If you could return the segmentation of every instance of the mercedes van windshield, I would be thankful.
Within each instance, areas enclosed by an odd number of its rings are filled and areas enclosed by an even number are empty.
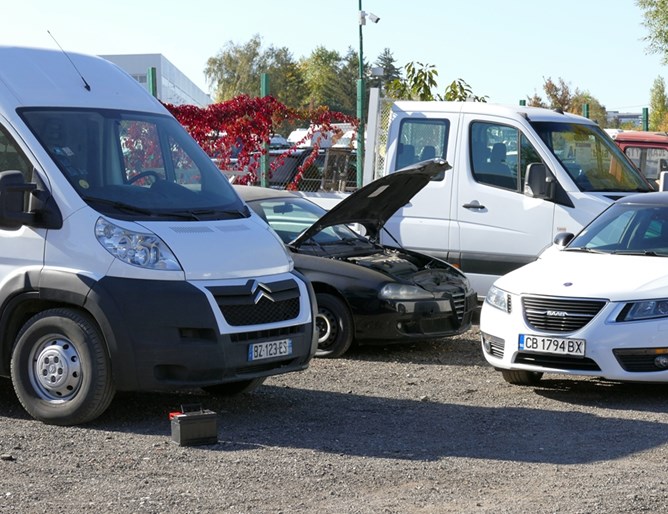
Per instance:
[[[530,123],[546,145],[559,161],[582,192],[645,192],[654,189],[641,174],[630,163],[620,150],[600,128],[587,124],[552,122],[538,122],[534,121]]]

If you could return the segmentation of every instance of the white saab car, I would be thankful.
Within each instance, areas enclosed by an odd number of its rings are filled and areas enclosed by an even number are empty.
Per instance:
[[[480,328],[483,352],[487,361],[501,372],[506,381],[513,384],[533,385],[546,373],[593,376],[622,381],[668,382],[668,192],[632,195],[619,200],[595,219],[576,236],[564,233],[557,235],[555,243],[535,261],[498,279],[489,291],[481,312]]]

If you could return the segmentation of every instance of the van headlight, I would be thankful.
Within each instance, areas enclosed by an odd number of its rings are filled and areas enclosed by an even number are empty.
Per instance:
[[[388,283],[379,291],[379,298],[385,300],[401,300],[405,301],[412,300],[426,300],[433,299],[434,295],[428,291],[417,286],[408,284],[394,283]]]
[[[493,285],[490,288],[485,298],[485,302],[488,304],[505,312],[510,312],[510,304],[509,300],[508,293],[497,287]]]
[[[132,231],[116,225],[101,217],[95,223],[95,234],[97,239],[104,248],[115,257],[128,264],[142,268],[172,271],[178,271],[182,269],[175,256],[165,243],[156,234]]]
[[[660,318],[668,317],[668,299],[655,299],[653,300],[649,300],[627,303],[617,318],[617,322],[624,322]]]

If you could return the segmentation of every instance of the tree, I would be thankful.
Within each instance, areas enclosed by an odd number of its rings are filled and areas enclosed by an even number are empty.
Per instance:
[[[318,46],[313,51],[309,57],[301,60],[299,65],[308,91],[306,100],[309,107],[313,108],[321,105],[332,106],[340,103],[340,89],[341,79],[339,73],[341,68],[342,58],[340,54],[336,51],[327,50],[324,46]]]
[[[370,77],[368,82],[370,87],[375,87],[383,89],[388,83],[401,78],[401,70],[395,65],[396,61],[394,58],[392,53],[389,48],[385,48],[376,60],[375,65],[383,70],[381,75]]]
[[[240,149],[237,158],[236,169],[247,171],[243,180],[252,183],[256,180],[260,164],[258,155],[266,154],[266,146],[277,124],[289,121],[312,127],[318,126],[321,133],[334,132],[342,132],[333,123],[348,123],[356,127],[357,119],[339,112],[335,112],[321,106],[312,110],[292,109],[269,95],[263,98],[240,95],[228,101],[212,104],[203,108],[191,105],[164,104],[190,134],[211,157],[216,159],[218,166],[224,170],[231,169],[231,151],[236,147]],[[300,166],[298,174],[288,188],[295,189],[302,178],[303,170],[308,169],[317,157],[321,138],[314,138],[313,152]],[[283,153],[283,158],[295,151],[296,146]],[[283,161],[278,159],[271,165],[277,168]]]
[[[458,101],[465,101],[469,100],[482,102],[486,102],[487,96],[482,96],[473,95],[471,87],[462,79],[456,79],[446,87],[444,95],[434,94],[433,89],[437,87],[438,72],[434,65],[412,62],[405,65],[406,79],[395,79],[387,85],[387,95],[397,99],[431,101],[435,100]]]
[[[259,83],[258,62],[260,57],[261,39],[259,35],[255,35],[246,44],[236,45],[232,41],[228,41],[222,50],[214,57],[209,58],[205,70],[205,76],[209,84],[214,90],[214,98],[218,103],[242,94],[258,96],[260,87]]]
[[[589,118],[597,122],[602,127],[608,126],[607,117],[607,111],[603,105],[592,95],[587,91],[582,91],[577,88],[572,92],[570,87],[561,77],[555,82],[548,76],[543,85],[543,89],[547,98],[546,102],[536,93],[531,97],[526,97],[529,100],[528,105],[561,110],[561,111],[581,115],[583,114],[583,107],[586,103],[589,107]]]
[[[668,99],[666,95],[665,84],[663,77],[659,76],[655,80],[651,89],[650,94],[649,123],[649,129],[655,131],[661,130],[668,113]]]
[[[214,91],[214,100],[218,102],[229,100],[240,95],[259,96],[260,92],[260,78],[262,73],[268,73],[270,80],[270,91],[276,98],[290,106],[301,107],[306,96],[306,87],[299,67],[286,47],[276,48],[272,46],[266,50],[262,50],[262,41],[260,35],[255,35],[247,43],[238,45],[230,41],[225,46],[215,57],[209,58],[205,71],[205,77]]]
[[[661,54],[662,64],[668,64],[668,2],[665,0],[636,0],[636,4],[643,12],[644,20],[643,25],[649,30],[649,35],[642,39],[648,42],[648,53]]]

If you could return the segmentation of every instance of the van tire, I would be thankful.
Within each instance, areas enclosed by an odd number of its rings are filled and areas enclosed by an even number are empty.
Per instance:
[[[260,377],[262,378],[251,379],[214,385],[204,387],[203,390],[213,396],[221,398],[227,398],[237,396],[241,394],[252,392],[263,384],[267,377]]]
[[[342,300],[333,295],[325,293],[317,293],[316,296],[318,311],[316,317],[316,329],[318,332],[318,345],[315,356],[323,358],[337,358],[344,354],[351,346],[353,339],[353,319],[348,308]]]
[[[530,386],[538,384],[544,374],[541,372],[535,372],[523,370],[500,370],[505,381],[511,384],[516,385]]]
[[[43,311],[28,320],[18,334],[12,353],[10,368],[12,382],[17,396],[26,411],[34,418],[48,424],[61,425],[75,425],[89,422],[102,414],[112,401],[115,392],[112,379],[110,359],[98,327],[90,316],[81,311],[68,308],[57,308]]]

